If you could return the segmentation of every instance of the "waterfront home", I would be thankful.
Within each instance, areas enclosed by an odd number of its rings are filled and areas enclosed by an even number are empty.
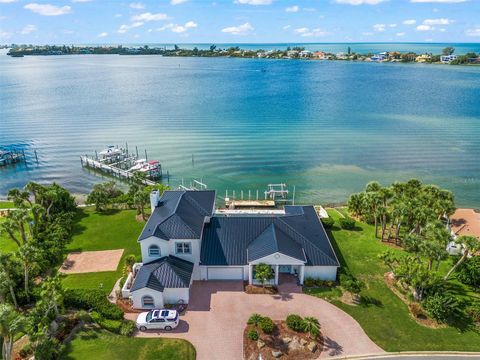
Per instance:
[[[431,59],[431,55],[427,54],[424,54],[417,56],[415,59],[416,62],[422,63],[429,62]]]
[[[321,51],[316,51],[318,52],[313,53],[313,57],[320,60],[327,60],[329,58],[327,54],[326,53]]]
[[[308,50],[304,50],[300,52],[299,53],[299,57],[306,58],[308,58],[312,56],[312,52]]]
[[[452,61],[457,59],[457,55],[450,54],[452,55],[443,55],[440,57],[440,61],[443,63],[448,63],[452,62]]]
[[[335,280],[340,265],[326,232],[313,206],[285,206],[283,210],[272,213],[249,212],[241,214],[226,210],[216,213],[215,208],[215,191],[204,190],[200,191],[165,191],[161,198],[157,190],[151,194],[152,213],[138,239],[141,248],[142,262],[135,265],[122,290],[122,296],[132,298],[134,308],[144,308],[161,307],[182,301],[188,304],[192,280],[229,280],[246,281],[250,284],[258,284],[255,274],[255,266],[263,262],[271,266],[273,277],[268,283],[275,286],[281,283],[283,278],[295,279],[298,284],[303,284],[305,278],[309,277],[326,280]]]
[[[287,56],[291,58],[292,57],[297,57],[299,53],[299,51],[295,50],[288,50],[287,52]]]

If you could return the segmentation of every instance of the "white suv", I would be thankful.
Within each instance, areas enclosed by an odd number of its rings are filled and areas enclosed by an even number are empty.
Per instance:
[[[177,327],[179,322],[179,318],[177,310],[160,309],[156,309],[146,312],[140,313],[136,321],[136,325],[139,330],[144,331],[151,329],[163,329],[169,331]]]

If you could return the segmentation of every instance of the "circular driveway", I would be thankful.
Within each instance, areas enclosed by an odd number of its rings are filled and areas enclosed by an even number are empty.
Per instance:
[[[198,360],[239,360],[243,358],[243,332],[249,317],[252,313],[258,313],[276,320],[284,320],[288,314],[298,314],[302,316],[315,316],[320,322],[325,342],[324,348],[319,358],[365,354],[383,353],[384,351],[370,340],[358,323],[349,315],[333,305],[321,299],[301,293],[301,288],[291,284],[279,285],[279,295],[250,295],[243,292],[243,283],[239,281],[195,281],[190,290],[190,302],[186,313],[181,319],[179,326],[171,332],[157,331],[140,332],[135,336],[148,337],[168,337],[185,339],[191,342],[196,348]],[[135,320],[137,314],[125,314],[128,319]]]

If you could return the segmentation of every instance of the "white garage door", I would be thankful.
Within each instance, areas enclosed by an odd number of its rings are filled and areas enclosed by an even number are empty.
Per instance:
[[[243,280],[243,267],[207,267],[207,276],[209,280]]]

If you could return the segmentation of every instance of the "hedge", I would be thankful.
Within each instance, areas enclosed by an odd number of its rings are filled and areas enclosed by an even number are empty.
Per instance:
[[[97,311],[104,319],[119,320],[123,319],[124,312],[114,304],[110,303],[102,290],[93,289],[65,289],[64,302],[65,306],[71,308]]]

